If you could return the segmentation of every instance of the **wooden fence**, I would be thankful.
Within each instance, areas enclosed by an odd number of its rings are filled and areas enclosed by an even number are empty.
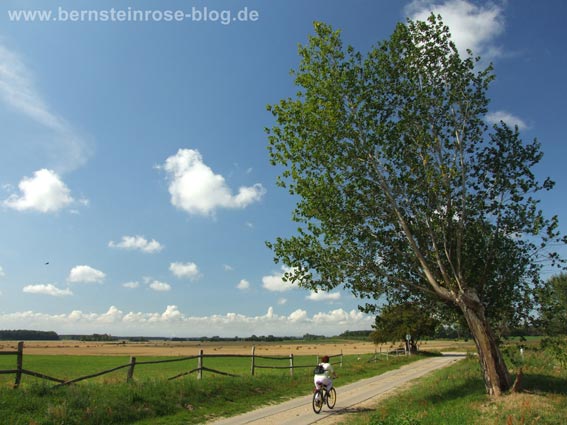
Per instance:
[[[16,355],[16,369],[0,370],[0,374],[15,374],[14,388],[18,388],[21,382],[22,375],[28,375],[43,379],[52,381],[57,383],[56,387],[68,385],[81,381],[97,377],[123,369],[127,369],[126,378],[126,382],[132,382],[136,366],[155,364],[187,361],[197,359],[197,368],[173,376],[167,379],[171,380],[197,372],[197,379],[202,379],[204,371],[222,375],[234,377],[239,376],[230,373],[217,370],[204,366],[204,359],[209,358],[233,358],[237,357],[244,358],[250,358],[251,362],[250,374],[254,377],[256,369],[289,369],[291,377],[293,376],[294,370],[300,368],[313,368],[314,365],[295,365],[293,353],[288,356],[260,356],[255,354],[255,347],[252,347],[252,351],[250,355],[242,354],[205,354],[201,349],[198,355],[164,360],[141,361],[137,361],[136,357],[131,356],[129,363],[106,370],[69,380],[60,379],[37,372],[31,371],[23,368],[23,353],[24,343],[19,341],[17,351],[0,351],[0,355]],[[272,366],[258,365],[255,359],[263,359],[275,361],[285,361],[289,364],[281,366]],[[343,356],[342,352],[329,358],[338,358],[339,367],[343,366]],[[317,356],[315,364],[319,364],[319,356]]]

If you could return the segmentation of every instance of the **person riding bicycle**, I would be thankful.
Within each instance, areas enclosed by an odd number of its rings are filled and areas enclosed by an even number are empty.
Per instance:
[[[323,356],[320,363],[316,369],[314,377],[314,382],[316,389],[319,383],[326,386],[325,387],[329,392],[333,385],[332,379],[336,378],[336,374],[332,366],[329,361],[329,356]]]

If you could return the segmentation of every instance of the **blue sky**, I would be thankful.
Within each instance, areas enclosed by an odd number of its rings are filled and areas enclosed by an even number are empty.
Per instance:
[[[344,41],[363,51],[390,35],[396,23],[408,17],[423,17],[433,10],[443,15],[460,50],[469,48],[495,64],[496,79],[490,90],[491,110],[487,118],[519,125],[525,140],[538,138],[546,155],[537,170],[540,177],[551,176],[558,186],[541,201],[546,213],[560,215],[562,233],[567,233],[565,160],[567,152],[563,119],[567,114],[565,70],[567,63],[564,22],[567,6],[562,0],[468,1],[279,0],[175,1],[14,1],[1,2],[0,15],[0,328],[52,329],[60,333],[110,333],[114,335],[220,336],[338,334],[344,330],[369,329],[374,319],[357,311],[357,300],[342,290],[316,294],[281,283],[282,271],[263,242],[294,233],[295,226],[290,219],[294,200],[274,183],[278,171],[268,163],[266,128],[274,123],[265,106],[296,93],[289,72],[298,63],[297,44],[306,42],[316,19],[342,30]],[[14,10],[40,10],[59,19],[47,22],[16,20]],[[150,16],[147,22],[127,22],[126,14],[136,10]],[[193,15],[180,22],[164,21],[170,10]],[[85,12],[96,10],[99,21]]]

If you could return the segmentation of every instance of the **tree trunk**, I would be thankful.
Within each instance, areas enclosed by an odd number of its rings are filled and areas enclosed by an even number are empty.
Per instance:
[[[463,313],[476,344],[480,363],[483,373],[484,380],[487,393],[492,396],[499,396],[510,389],[512,382],[505,362],[491,328],[484,314],[484,308],[479,301],[477,296],[473,293],[461,297],[457,302]]]

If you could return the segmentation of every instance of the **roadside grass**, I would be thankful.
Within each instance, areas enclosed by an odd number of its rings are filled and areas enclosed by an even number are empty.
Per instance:
[[[170,382],[165,379],[197,366],[196,360],[180,362],[136,366],[133,383],[125,383],[126,369],[66,387],[55,388],[53,383],[24,375],[21,387],[16,390],[12,389],[13,375],[0,375],[0,415],[2,425],[51,425],[60,424],[103,425],[120,424],[169,425],[202,423],[214,417],[229,416],[259,407],[310,393],[312,386],[312,368],[315,356],[296,356],[293,363],[307,367],[294,370],[293,378],[286,369],[258,369],[254,377],[250,376],[250,358],[205,358],[205,367],[241,375],[237,378],[225,377],[205,372],[201,381],[197,380],[194,374]],[[71,379],[128,363],[129,358],[123,357],[68,356],[31,356],[24,357],[24,368],[60,378]],[[343,366],[335,365],[341,385],[391,370],[413,361],[420,360],[423,356],[400,356],[369,363],[370,355],[344,356]],[[258,358],[257,365],[287,366],[289,361],[276,362]],[[7,362],[3,357],[0,361],[0,369],[13,369],[13,359]],[[145,361],[158,359],[153,357],[136,359]]]
[[[454,425],[488,425],[492,424],[521,425],[537,424],[542,425],[555,425],[565,423],[567,416],[567,372],[557,367],[557,362],[546,353],[540,350],[526,350],[524,359],[520,362],[509,359],[511,372],[517,373],[519,367],[523,367],[522,392],[510,394],[494,399],[486,396],[478,359],[472,356],[454,365],[436,372],[401,392],[378,403],[372,411],[350,415],[340,424],[357,425]]]

